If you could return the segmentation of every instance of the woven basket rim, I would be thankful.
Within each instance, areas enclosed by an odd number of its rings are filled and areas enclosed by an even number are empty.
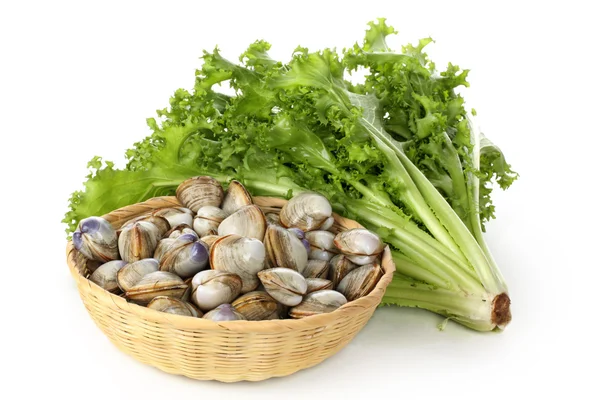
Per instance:
[[[395,268],[389,246],[385,247],[381,264],[384,274],[379,280],[376,286],[368,295],[349,302],[332,312],[296,319],[249,321],[229,321],[217,322],[201,318],[196,318],[165,313],[136,304],[128,302],[125,298],[107,291],[94,283],[83,275],[78,265],[77,251],[69,239],[66,247],[67,263],[73,277],[79,285],[86,285],[99,301],[112,303],[117,307],[128,311],[149,322],[166,323],[177,329],[208,330],[224,330],[236,332],[284,332],[292,330],[312,329],[325,326],[335,320],[356,314],[361,310],[370,308],[379,305],[387,287],[392,279]],[[182,207],[175,196],[162,196],[152,198],[140,203],[123,207],[113,211],[103,216],[116,227],[120,227],[123,222],[136,216],[129,211],[134,207],[148,211],[154,209],[166,207]],[[267,210],[271,207],[280,208],[287,200],[272,197],[265,197],[257,196],[253,197],[254,203]],[[363,227],[355,221],[343,217],[334,213],[335,223],[345,226]],[[139,211],[138,216],[145,211]]]

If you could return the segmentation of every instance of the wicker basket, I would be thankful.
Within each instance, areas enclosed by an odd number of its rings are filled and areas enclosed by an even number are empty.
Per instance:
[[[215,380],[229,382],[244,380],[257,381],[274,377],[285,376],[317,364],[341,350],[365,325],[380,302],[395,270],[388,247],[384,252],[382,264],[385,273],[373,291],[369,295],[346,304],[333,312],[297,320],[235,321],[217,323],[209,320],[166,314],[128,302],[122,297],[109,293],[87,279],[89,275],[84,257],[69,242],[67,246],[67,262],[84,304],[93,320],[118,348],[143,363],[154,366],[166,372],[201,380]],[[175,197],[157,197],[142,203],[122,208],[103,216],[117,229],[123,222],[156,208],[181,206]],[[265,212],[278,212],[286,200],[257,196],[254,200]],[[332,230],[337,231],[361,226],[354,221],[335,215],[335,223]]]

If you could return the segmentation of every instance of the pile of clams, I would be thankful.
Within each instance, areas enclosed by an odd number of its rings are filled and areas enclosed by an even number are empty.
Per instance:
[[[309,192],[299,194],[289,200],[279,213],[266,212],[254,204],[251,196],[239,181],[231,181],[226,193],[219,182],[209,176],[197,176],[182,182],[175,193],[183,207],[157,209],[126,222],[118,230],[100,216],[82,219],[73,235],[73,246],[89,261],[88,266],[97,265],[88,279],[109,292],[125,297],[128,301],[167,313],[218,321],[299,318],[330,312],[371,292],[384,273],[380,265],[384,244],[377,235],[365,229],[351,229],[335,234],[330,231],[333,225],[332,208],[328,200],[320,194]]]

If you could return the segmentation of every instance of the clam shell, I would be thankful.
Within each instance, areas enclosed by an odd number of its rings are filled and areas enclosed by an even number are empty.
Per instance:
[[[280,303],[287,306],[294,306],[298,304],[302,301],[303,296],[307,291],[307,283],[304,277],[298,272],[288,268],[272,268],[258,272],[258,277],[262,283],[267,293]]]
[[[319,260],[328,261],[336,254],[329,251],[313,248],[310,249],[309,258],[312,260]]]
[[[169,272],[161,271],[157,271],[146,275],[133,287],[125,293],[127,298],[140,304],[146,304],[154,298],[158,296],[168,296],[177,298],[181,298],[184,294],[188,287],[180,277]]]
[[[220,223],[221,222],[230,215],[225,212],[225,211],[218,207],[210,206],[202,206],[198,211],[196,217],[200,217]]]
[[[143,221],[138,221],[124,227],[119,235],[118,244],[120,254],[122,259],[128,262],[134,262],[146,258],[150,258],[153,256],[159,241],[162,236],[158,227],[151,222]]]
[[[211,311],[204,314],[203,318],[218,322],[242,320],[246,320],[243,314],[239,312],[229,304],[222,304]]]
[[[265,292],[259,291],[252,291],[241,296],[232,303],[232,306],[248,320],[258,321],[259,320],[265,320],[272,316],[273,313],[277,311],[278,307],[277,303],[270,295]]]
[[[232,180],[229,185],[224,199],[221,206],[224,212],[228,215],[232,214],[241,208],[245,206],[253,204],[252,197],[243,185],[237,180]]]
[[[151,258],[147,258],[126,265],[117,272],[117,283],[120,289],[124,292],[128,291],[146,275],[159,270],[159,265],[158,260]]]
[[[378,261],[379,255],[346,255],[347,258],[355,264],[358,265],[363,265],[370,264],[374,263]]]
[[[328,279],[333,282],[333,287],[336,288],[340,281],[350,272],[358,267],[358,265],[350,261],[348,257],[340,254],[332,258],[329,263],[329,270]]]
[[[266,213],[265,216],[266,220],[268,225],[271,225],[282,226],[279,218],[279,214],[275,213]]]
[[[85,258],[102,262],[107,262],[113,260],[117,260],[121,258],[119,254],[117,233],[110,223],[104,219],[99,217],[91,217],[81,220],[76,230],[73,234],[72,240],[74,246]]]
[[[304,231],[309,231],[317,229],[332,215],[332,208],[327,198],[319,194],[310,192],[303,192],[290,199],[282,208],[280,214],[280,221],[283,226],[287,228],[292,227],[296,227]]]
[[[197,310],[190,304],[179,299],[171,297],[165,296],[157,296],[148,303],[147,307],[155,310],[176,315],[188,316],[193,317],[199,317],[203,314]]]
[[[319,228],[321,230],[329,230],[333,225],[335,221],[334,217],[332,216],[331,216],[324,221]]]
[[[222,237],[221,236],[215,235],[206,235],[208,236],[203,236],[201,239],[209,248],[210,249],[216,240],[217,240]]]
[[[203,206],[207,205],[216,207],[220,206],[224,196],[223,188],[219,182],[213,178],[208,176],[197,176],[183,181],[178,187],[176,191],[176,196],[181,203],[187,208],[191,210],[195,213]]]
[[[119,287],[117,283],[117,278],[118,272],[128,263],[122,260],[114,260],[103,264],[94,271],[89,278],[93,282],[104,289],[112,293],[119,293],[120,291]]]
[[[150,222],[154,224],[158,229],[161,237],[168,231],[171,229],[171,226],[167,219],[161,216],[152,215],[152,216],[145,218],[144,221]]]
[[[335,247],[334,242],[335,235],[329,231],[321,230],[317,230],[313,231],[305,232],[305,237],[309,242],[311,246],[321,249],[335,251],[333,252],[338,252],[337,248]]]
[[[322,290],[333,290],[334,288],[332,281],[326,279],[318,278],[308,278],[306,279],[307,287],[307,293],[309,293]]]
[[[219,236],[224,236],[234,234],[250,238],[254,238],[262,241],[264,237],[267,225],[265,217],[260,207],[253,205],[249,205],[241,208],[223,220],[219,226],[217,232]]]
[[[135,223],[143,221],[145,222],[149,222],[155,225],[158,229],[161,237],[168,231],[172,228],[171,227],[167,219],[163,217],[154,215],[150,213],[147,213],[140,216],[134,218],[125,222],[122,226],[118,233],[119,235],[125,228],[129,227]]]
[[[308,261],[308,255],[304,246],[295,233],[291,232],[284,228],[274,225],[269,225],[265,233],[264,242],[267,258],[267,263],[270,268],[274,268],[278,267],[287,268],[297,271],[302,272],[305,268]]]
[[[328,261],[340,251],[335,247],[334,242],[335,235],[329,231],[321,230],[316,230],[305,233],[306,240],[309,242],[310,248],[309,258],[314,259]]]
[[[208,246],[204,244],[201,240],[198,240],[196,235],[189,234],[178,237],[172,245],[167,248],[160,259],[160,270],[174,273],[185,279],[194,276],[195,274],[208,267]]]
[[[201,237],[208,235],[213,235],[217,234],[218,228],[221,222],[229,215],[219,208],[212,206],[204,206],[199,209],[193,222],[193,226],[196,233]]]
[[[152,212],[152,215],[162,217],[168,221],[171,228],[179,225],[184,224],[191,227],[193,219],[193,211],[187,208],[183,207],[172,207],[170,208],[164,208],[158,209]]]
[[[265,248],[263,243],[256,239],[244,237],[237,235],[229,235],[220,238],[214,242],[210,249],[210,264],[212,269],[236,274],[241,278],[243,283],[241,292],[246,293],[255,289],[258,285],[259,281],[256,274],[263,269],[265,265]]]
[[[368,256],[377,255],[383,252],[384,248],[384,244],[378,235],[366,229],[358,228],[340,232],[335,236],[334,243],[341,253],[351,256]],[[364,262],[368,259],[354,257],[353,262]]]
[[[190,225],[184,224],[180,224],[176,226],[175,226],[168,231],[164,234],[164,238],[168,238],[175,239],[180,236],[184,234],[191,234],[195,236],[199,237],[196,232],[192,229]]]
[[[305,278],[327,278],[329,271],[329,265],[327,261],[321,260],[308,260],[307,264],[305,268],[302,273]]]
[[[340,282],[335,289],[343,294],[350,301],[360,298],[370,293],[376,285],[379,280],[383,275],[383,271],[379,264],[367,264],[357,268],[348,273]]]
[[[201,311],[209,311],[222,304],[230,303],[240,294],[242,287],[242,280],[238,275],[228,272],[212,270],[202,271],[195,275],[191,282],[192,288],[191,300]]]
[[[340,293],[334,290],[320,290],[307,294],[302,302],[289,310],[289,316],[295,319],[298,319],[315,315],[331,312],[347,303],[346,297]]]

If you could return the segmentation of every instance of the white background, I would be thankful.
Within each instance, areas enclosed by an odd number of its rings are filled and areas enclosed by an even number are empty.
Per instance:
[[[564,395],[576,399],[597,398],[599,297],[598,170],[598,107],[598,24],[592,1],[475,3],[418,1],[311,2],[218,2],[2,2],[0,9],[0,145],[2,291],[0,398],[144,399],[297,398],[513,398]],[[81,187],[88,160],[98,154],[123,166],[125,149],[149,133],[144,120],[168,104],[168,98],[178,87],[191,88],[201,52],[218,44],[224,55],[233,60],[256,38],[272,42],[272,55],[285,60],[299,43],[314,50],[328,46],[342,48],[362,39],[366,23],[380,15],[401,32],[395,46],[430,35],[437,41],[427,50],[439,67],[450,61],[471,70],[466,100],[477,109],[482,130],[501,147],[521,177],[508,192],[496,191],[497,219],[488,225],[487,239],[508,281],[513,302],[513,322],[503,334],[478,334],[450,322],[443,333],[436,330],[441,318],[423,311],[393,308],[378,310],[366,328],[344,350],[318,366],[287,377],[259,383],[220,384],[175,377],[143,365],[116,350],[87,316],[66,266],[64,227],[61,222],[71,192]]]

